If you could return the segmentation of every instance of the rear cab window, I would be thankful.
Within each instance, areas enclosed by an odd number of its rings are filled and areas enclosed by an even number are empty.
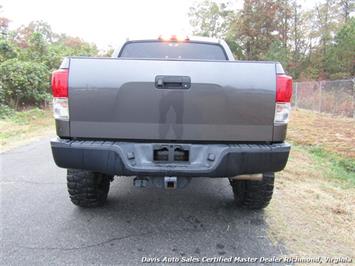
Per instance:
[[[185,41],[187,42],[167,41],[155,41],[136,41],[128,42],[122,47],[121,51],[118,56],[120,58],[150,59],[182,60],[216,60],[227,61],[228,59],[225,51],[223,47],[219,44],[203,42]]]

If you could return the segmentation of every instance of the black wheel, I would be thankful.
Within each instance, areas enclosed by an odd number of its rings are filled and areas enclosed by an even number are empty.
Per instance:
[[[67,184],[68,190],[72,203],[78,206],[83,207],[95,207],[103,205],[106,201],[109,190],[110,184],[112,177],[101,173],[95,173],[90,171],[73,169],[67,169]]]
[[[235,202],[237,206],[249,209],[261,209],[266,207],[269,203],[272,197],[274,185],[274,173],[264,173],[262,181],[238,180],[231,180],[230,178],[230,183],[233,189],[234,196]]]

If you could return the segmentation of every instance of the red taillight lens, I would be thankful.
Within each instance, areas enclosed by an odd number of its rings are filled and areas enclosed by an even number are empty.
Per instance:
[[[276,90],[276,102],[290,102],[292,95],[293,85],[292,81],[292,77],[291,77],[287,75],[277,75]]]
[[[52,77],[51,81],[52,87],[53,97],[68,97],[68,69],[60,69],[58,70],[57,70],[52,73]]]

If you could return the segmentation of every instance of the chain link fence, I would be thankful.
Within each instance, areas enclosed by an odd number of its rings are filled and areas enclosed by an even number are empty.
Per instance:
[[[340,80],[333,80],[298,82],[294,82],[293,91],[293,98],[292,103],[295,108],[300,108],[337,115],[355,118],[355,77],[354,79]]]

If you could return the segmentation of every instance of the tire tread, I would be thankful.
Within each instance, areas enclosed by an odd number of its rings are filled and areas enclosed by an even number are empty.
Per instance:
[[[70,198],[73,204],[77,205],[77,206],[89,208],[103,205],[106,201],[109,190],[110,184],[110,177],[104,174],[100,173],[96,173],[84,170],[74,169],[67,169],[67,186]]]
[[[274,186],[274,173],[264,173],[262,181],[238,180],[231,180],[230,183],[232,187],[234,195],[236,205],[243,208],[252,209],[256,210],[257,209],[262,209],[266,207],[270,202],[272,198]]]

